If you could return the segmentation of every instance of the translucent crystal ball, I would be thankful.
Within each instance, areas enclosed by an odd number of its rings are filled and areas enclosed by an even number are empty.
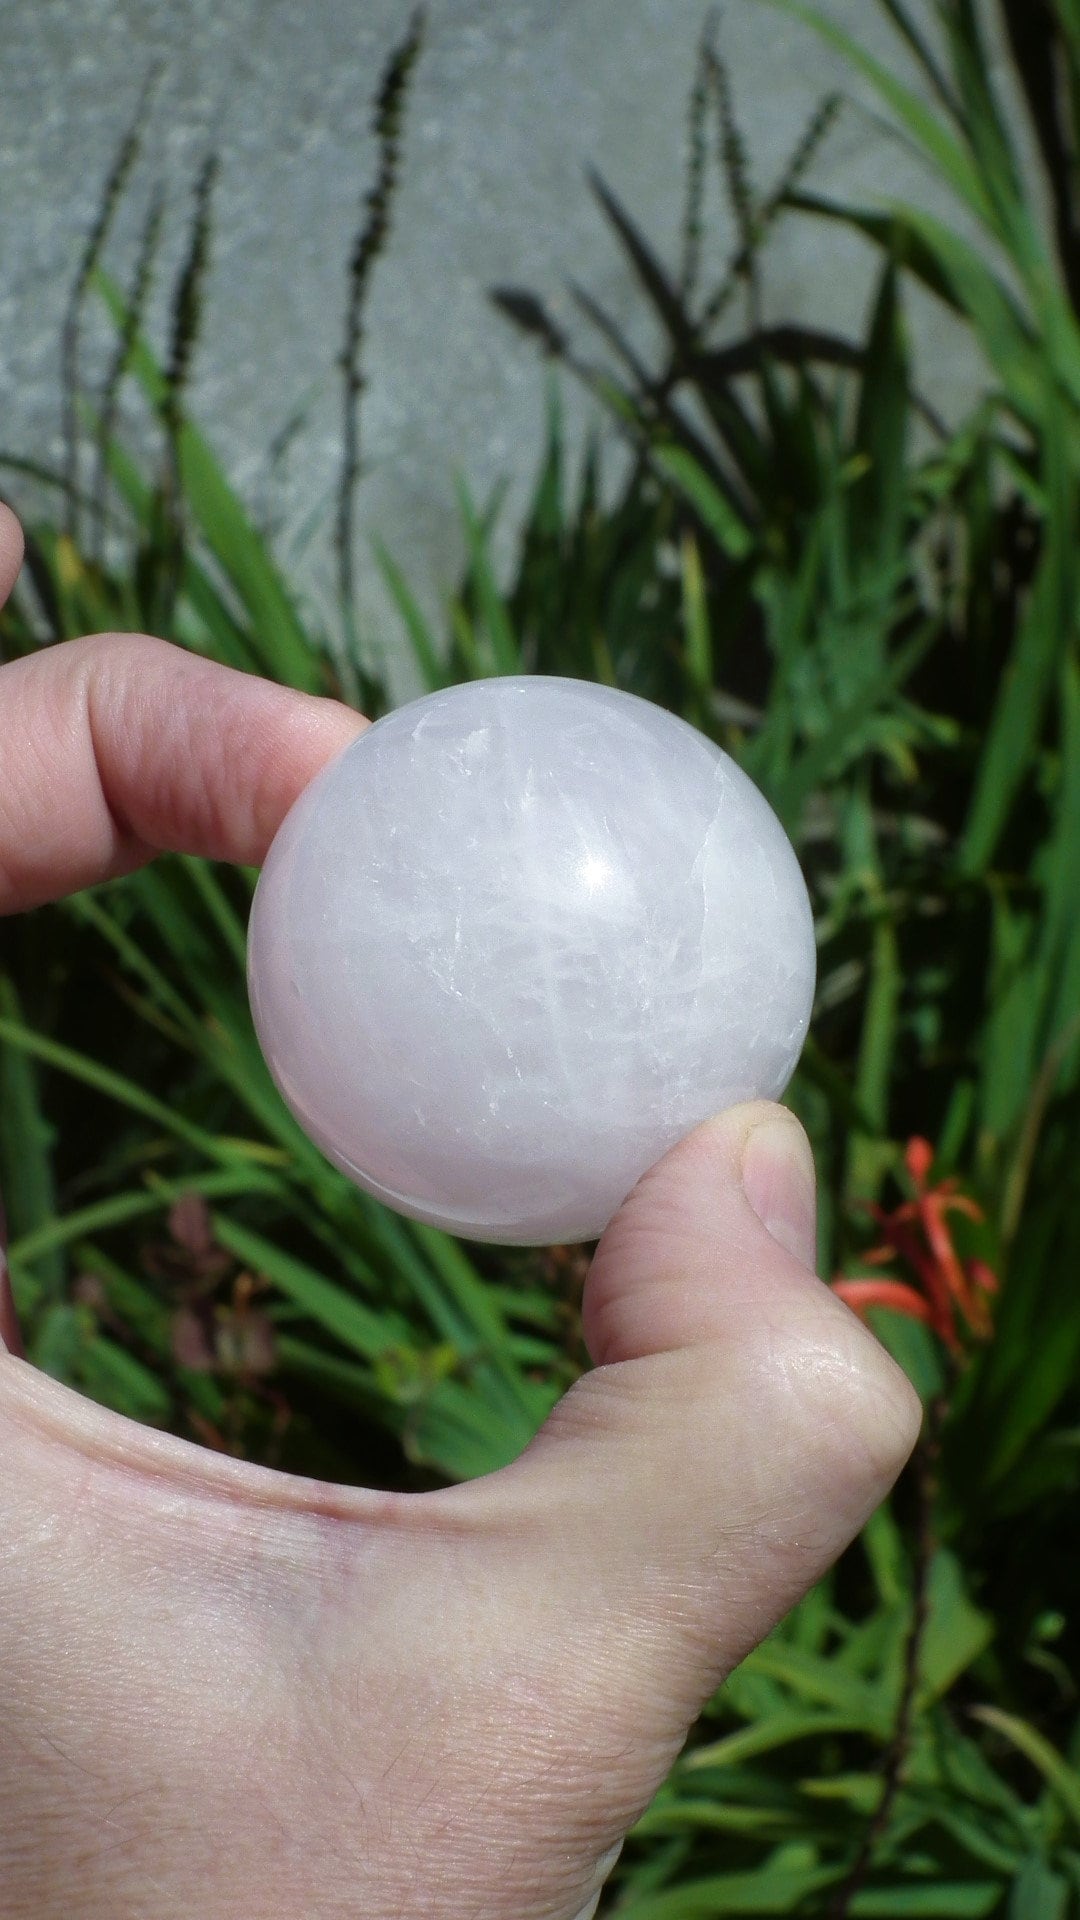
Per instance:
[[[390,712],[333,760],[299,797],[274,840],[256,890],[249,936],[249,987],[259,1041],[281,1093],[309,1136],[358,1186],[403,1213],[475,1240],[530,1245],[596,1238],[642,1173],[697,1123],[733,1103],[783,1092],[806,1037],[815,980],[815,944],[808,896],[793,849],[764,797],[733,760],[690,725],[639,697],[573,678],[508,676],[452,686]]]

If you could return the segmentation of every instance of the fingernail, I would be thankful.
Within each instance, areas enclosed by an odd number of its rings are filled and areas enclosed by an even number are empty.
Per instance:
[[[742,1164],[742,1184],[747,1200],[774,1239],[812,1271],[816,1266],[816,1182],[812,1153],[802,1126],[793,1119],[767,1119],[754,1129],[745,1146]]]

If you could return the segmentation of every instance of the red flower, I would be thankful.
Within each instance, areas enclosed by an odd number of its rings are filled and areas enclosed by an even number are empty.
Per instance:
[[[959,1192],[955,1178],[929,1184],[934,1151],[929,1141],[917,1135],[909,1141],[903,1158],[914,1190],[913,1197],[890,1212],[873,1203],[862,1203],[884,1232],[882,1241],[864,1256],[868,1264],[876,1265],[901,1260],[914,1281],[839,1276],[832,1283],[834,1291],[858,1314],[873,1306],[887,1307],[929,1324],[953,1354],[962,1352],[958,1318],[976,1339],[988,1339],[993,1331],[989,1300],[999,1289],[998,1277],[983,1260],[960,1258],[954,1246],[947,1215],[959,1212],[978,1222],[985,1217],[972,1198]]]

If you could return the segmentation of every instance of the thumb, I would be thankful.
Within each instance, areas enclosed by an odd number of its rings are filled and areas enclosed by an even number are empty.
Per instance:
[[[786,1109],[761,1101],[730,1110],[698,1127],[643,1176],[603,1235],[590,1270],[583,1303],[584,1334],[597,1367],[574,1385],[509,1474],[553,1528],[562,1576],[581,1591],[591,1621],[617,1617],[646,1666],[651,1688],[686,1725],[723,1678],[833,1562],[885,1495],[918,1438],[922,1407],[907,1378],[855,1316],[813,1275],[815,1198],[812,1153],[802,1128]]]

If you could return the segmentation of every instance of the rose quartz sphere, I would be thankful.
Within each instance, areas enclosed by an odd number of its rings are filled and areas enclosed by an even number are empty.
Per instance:
[[[257,1033],[275,1082],[308,1135],[361,1188],[401,1212],[473,1240],[530,1245],[596,1238],[642,1173],[697,1123],[737,1101],[780,1095],[794,1070],[808,1027],[815,981],[815,941],[808,894],[793,849],[764,797],[733,760],[690,725],[639,697],[573,678],[502,677],[452,686],[392,711],[335,758],[299,797],[273,842],[256,890],[249,935],[249,985]]]

